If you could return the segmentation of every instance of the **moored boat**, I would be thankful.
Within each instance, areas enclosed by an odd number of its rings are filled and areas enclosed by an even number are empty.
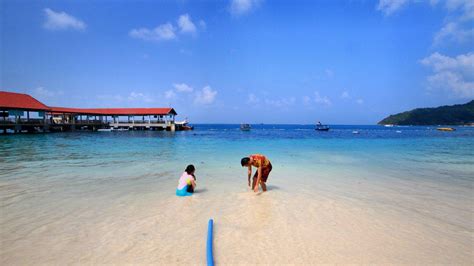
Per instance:
[[[441,127],[436,129],[439,131],[455,131],[456,129],[455,128],[447,127]]]
[[[251,127],[251,125],[249,124],[241,124],[240,126],[240,130],[245,131],[250,131]]]
[[[97,129],[98,132],[110,132],[114,129],[112,128],[100,128],[102,129]]]
[[[322,122],[318,122],[315,129],[317,131],[329,131],[329,129],[330,129],[328,125],[324,125],[320,123]]]
[[[175,122],[176,128],[178,130],[184,130],[182,131],[193,130],[194,128],[194,126],[190,126],[188,121],[187,118],[183,121],[177,122]]]

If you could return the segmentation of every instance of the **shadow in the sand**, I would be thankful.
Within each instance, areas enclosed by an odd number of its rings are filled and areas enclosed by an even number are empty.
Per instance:
[[[207,188],[199,188],[201,189],[196,189],[194,192],[194,194],[198,194],[203,193],[208,191]]]
[[[280,187],[273,185],[268,185],[266,186],[267,190],[267,191],[276,190],[280,190]]]

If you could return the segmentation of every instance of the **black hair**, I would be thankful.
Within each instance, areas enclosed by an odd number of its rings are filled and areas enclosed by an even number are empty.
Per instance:
[[[241,159],[241,165],[243,166],[247,166],[250,160],[250,158],[249,157],[245,157]]]
[[[195,169],[194,165],[190,164],[192,165],[188,165],[185,170],[185,172],[189,174],[190,176],[195,170]]]

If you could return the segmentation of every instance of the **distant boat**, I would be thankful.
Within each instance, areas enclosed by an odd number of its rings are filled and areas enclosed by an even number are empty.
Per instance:
[[[441,127],[436,129],[439,131],[455,131],[456,129],[455,128],[445,127]]]
[[[99,132],[110,132],[114,129],[110,128],[102,128],[97,130]]]
[[[315,129],[317,131],[329,131],[329,129],[330,129],[328,125],[324,125],[319,122],[318,122]]]
[[[359,134],[360,132],[356,130],[351,132],[354,134]]]
[[[249,124],[241,124],[240,126],[240,130],[245,131],[250,131],[251,127],[251,125]]]
[[[394,125],[392,124],[386,124],[383,126],[388,127],[394,127]]]

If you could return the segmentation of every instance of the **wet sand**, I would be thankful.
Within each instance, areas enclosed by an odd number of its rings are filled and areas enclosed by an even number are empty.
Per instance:
[[[343,177],[329,180],[320,175],[314,175],[297,183],[291,182],[285,177],[294,171],[274,173],[268,183],[269,192],[256,194],[246,187],[244,170],[241,175],[226,176],[224,183],[215,176],[207,178],[198,175],[198,192],[191,197],[181,198],[174,196],[175,178],[166,178],[150,186],[148,177],[137,177],[137,186],[110,192],[107,183],[83,197],[68,192],[68,186],[45,190],[9,183],[0,184],[2,198],[1,233],[2,244],[0,260],[2,265],[70,264],[206,264],[205,245],[208,218],[214,218],[214,254],[216,264],[318,264],[323,263],[356,264],[472,264],[474,239],[472,187],[440,187],[428,182],[390,181],[378,182],[355,176],[349,180]],[[443,193],[459,193],[460,197],[442,199]]]

